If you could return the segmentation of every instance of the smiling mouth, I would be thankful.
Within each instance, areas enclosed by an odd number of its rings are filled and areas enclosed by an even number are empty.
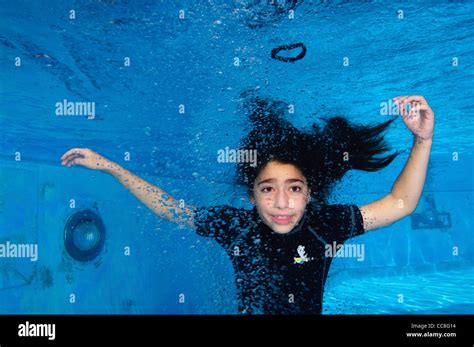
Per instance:
[[[272,220],[276,223],[281,225],[285,225],[290,224],[292,220],[292,216],[290,215],[272,215]]]

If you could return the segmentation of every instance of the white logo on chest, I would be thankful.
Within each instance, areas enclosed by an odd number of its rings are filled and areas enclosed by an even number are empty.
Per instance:
[[[303,264],[312,260],[314,259],[309,257],[308,257],[307,253],[306,255],[305,247],[301,245],[300,244],[297,248],[298,257],[294,257],[294,264]]]

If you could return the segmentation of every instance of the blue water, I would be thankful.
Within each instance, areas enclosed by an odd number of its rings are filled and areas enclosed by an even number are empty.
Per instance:
[[[230,260],[214,241],[199,237],[190,230],[159,220],[108,175],[79,168],[61,168],[59,157],[71,147],[88,147],[115,161],[185,202],[198,205],[225,204],[249,207],[244,190],[233,183],[234,165],[216,162],[217,149],[237,147],[247,128],[239,93],[251,89],[264,96],[283,100],[295,106],[295,113],[286,116],[301,129],[325,116],[340,114],[363,124],[384,121],[379,104],[397,95],[424,94],[437,116],[432,154],[423,196],[416,212],[425,215],[431,211],[427,198],[436,201],[436,211],[450,213],[451,228],[412,229],[410,216],[389,227],[374,231],[353,240],[366,246],[365,260],[337,259],[333,262],[324,298],[324,314],[345,313],[474,313],[473,152],[474,63],[474,4],[466,1],[367,2],[333,1],[326,3],[303,1],[294,10],[294,20],[287,17],[291,1],[277,1],[279,8],[264,1],[47,1],[12,1],[0,0],[0,242],[38,243],[39,260],[0,258],[0,313],[236,313],[236,296]],[[412,137],[400,120],[386,133],[390,146],[403,152],[389,168],[377,173],[351,173],[336,187],[332,201],[364,204],[387,194],[407,158]],[[105,249],[95,261],[83,264],[74,260],[64,251],[64,225],[74,210],[96,206],[107,229]],[[65,100],[96,102],[96,118],[55,116],[55,103]],[[303,41],[307,48],[306,57],[292,64],[270,59],[270,51],[276,46]],[[349,66],[343,66],[343,58],[349,58]],[[179,11],[184,10],[185,19],[179,19]],[[71,9],[75,11],[75,19],[69,19]],[[123,65],[128,56],[131,66]]]

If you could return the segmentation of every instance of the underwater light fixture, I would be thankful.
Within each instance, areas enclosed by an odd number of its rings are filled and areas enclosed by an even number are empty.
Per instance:
[[[91,209],[86,209],[73,213],[68,219],[65,226],[64,235],[64,242],[67,253],[74,259],[78,261],[85,262],[95,259],[102,251],[105,243],[105,237],[106,233],[104,224],[97,212]]]
[[[414,213],[410,216],[411,218],[411,225],[412,229],[446,229],[451,228],[451,218],[449,212],[438,212],[436,206],[434,198],[432,195],[426,195],[424,198],[422,211],[419,213]]]

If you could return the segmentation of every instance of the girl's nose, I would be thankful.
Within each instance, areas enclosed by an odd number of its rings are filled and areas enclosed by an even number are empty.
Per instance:
[[[287,208],[289,203],[289,199],[287,195],[284,191],[280,191],[276,193],[275,202],[275,207],[279,209],[285,209]]]

